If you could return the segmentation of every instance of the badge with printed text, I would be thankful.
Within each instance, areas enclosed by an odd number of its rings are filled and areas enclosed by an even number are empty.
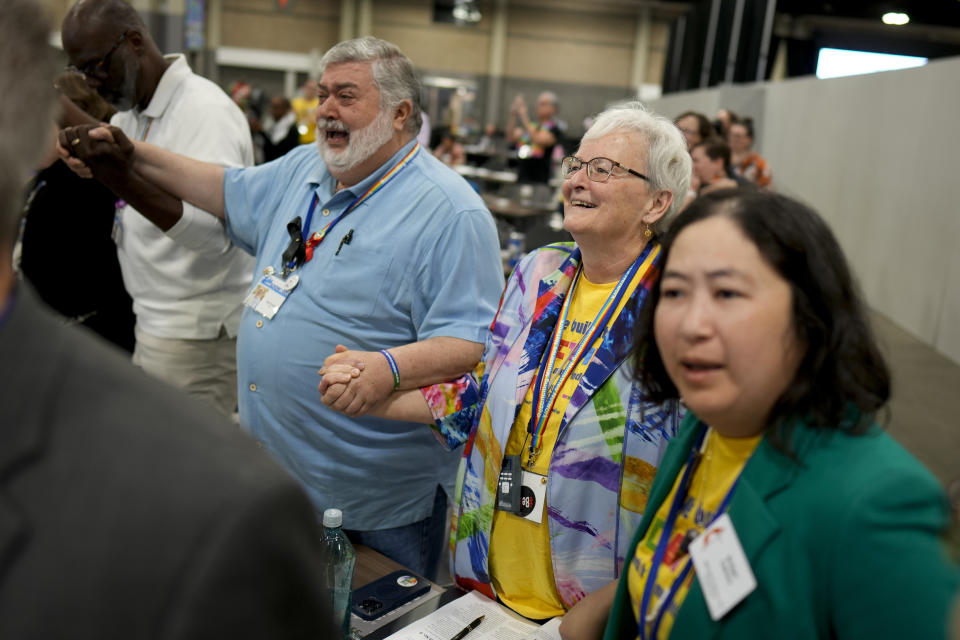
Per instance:
[[[299,277],[295,275],[285,279],[273,274],[273,269],[268,269],[263,276],[255,285],[244,301],[244,305],[252,309],[268,319],[272,319],[289,296],[291,291],[296,287],[299,281]]]
[[[542,521],[544,510],[544,504],[546,485],[546,476],[524,470],[522,474],[522,481],[520,501],[520,506],[516,514],[539,525]]]
[[[755,589],[757,585],[756,580],[730,518],[729,514],[724,513],[705,529],[703,533],[690,543],[689,551],[699,583],[710,612],[711,618],[715,621],[720,619]]]

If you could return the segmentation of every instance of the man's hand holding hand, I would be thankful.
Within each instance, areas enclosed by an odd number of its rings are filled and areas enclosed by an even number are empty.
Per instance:
[[[335,353],[325,359],[324,366],[318,372],[324,377],[317,388],[322,395],[322,402],[329,407],[352,417],[364,415],[391,395],[394,389],[394,381],[393,374],[385,357],[381,353],[349,350],[344,345],[337,345]]]
[[[70,127],[60,131],[58,138],[58,154],[74,172],[83,177],[95,176],[101,178],[116,176],[129,170],[133,162],[134,146],[120,129],[105,124]]]
[[[322,367],[318,372],[321,376],[321,381],[318,385],[318,389],[322,396],[322,402],[326,405],[332,405],[343,393],[351,381],[359,376],[365,364],[361,363],[338,363]]]

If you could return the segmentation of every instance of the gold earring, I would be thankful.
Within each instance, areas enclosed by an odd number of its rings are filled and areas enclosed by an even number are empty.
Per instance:
[[[645,238],[650,239],[653,235],[653,231],[650,225],[645,223],[643,231]]]

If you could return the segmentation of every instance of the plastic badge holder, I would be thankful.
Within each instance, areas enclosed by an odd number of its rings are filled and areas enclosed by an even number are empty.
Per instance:
[[[426,580],[407,571],[396,571],[358,589],[354,593],[352,599],[352,610],[356,615],[365,620],[373,620],[399,607],[420,595],[429,591],[430,585]]]

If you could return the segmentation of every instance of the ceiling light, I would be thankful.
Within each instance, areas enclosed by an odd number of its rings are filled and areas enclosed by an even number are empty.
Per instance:
[[[890,25],[902,26],[909,22],[909,17],[906,13],[890,12],[883,15],[882,20],[885,24]]]

